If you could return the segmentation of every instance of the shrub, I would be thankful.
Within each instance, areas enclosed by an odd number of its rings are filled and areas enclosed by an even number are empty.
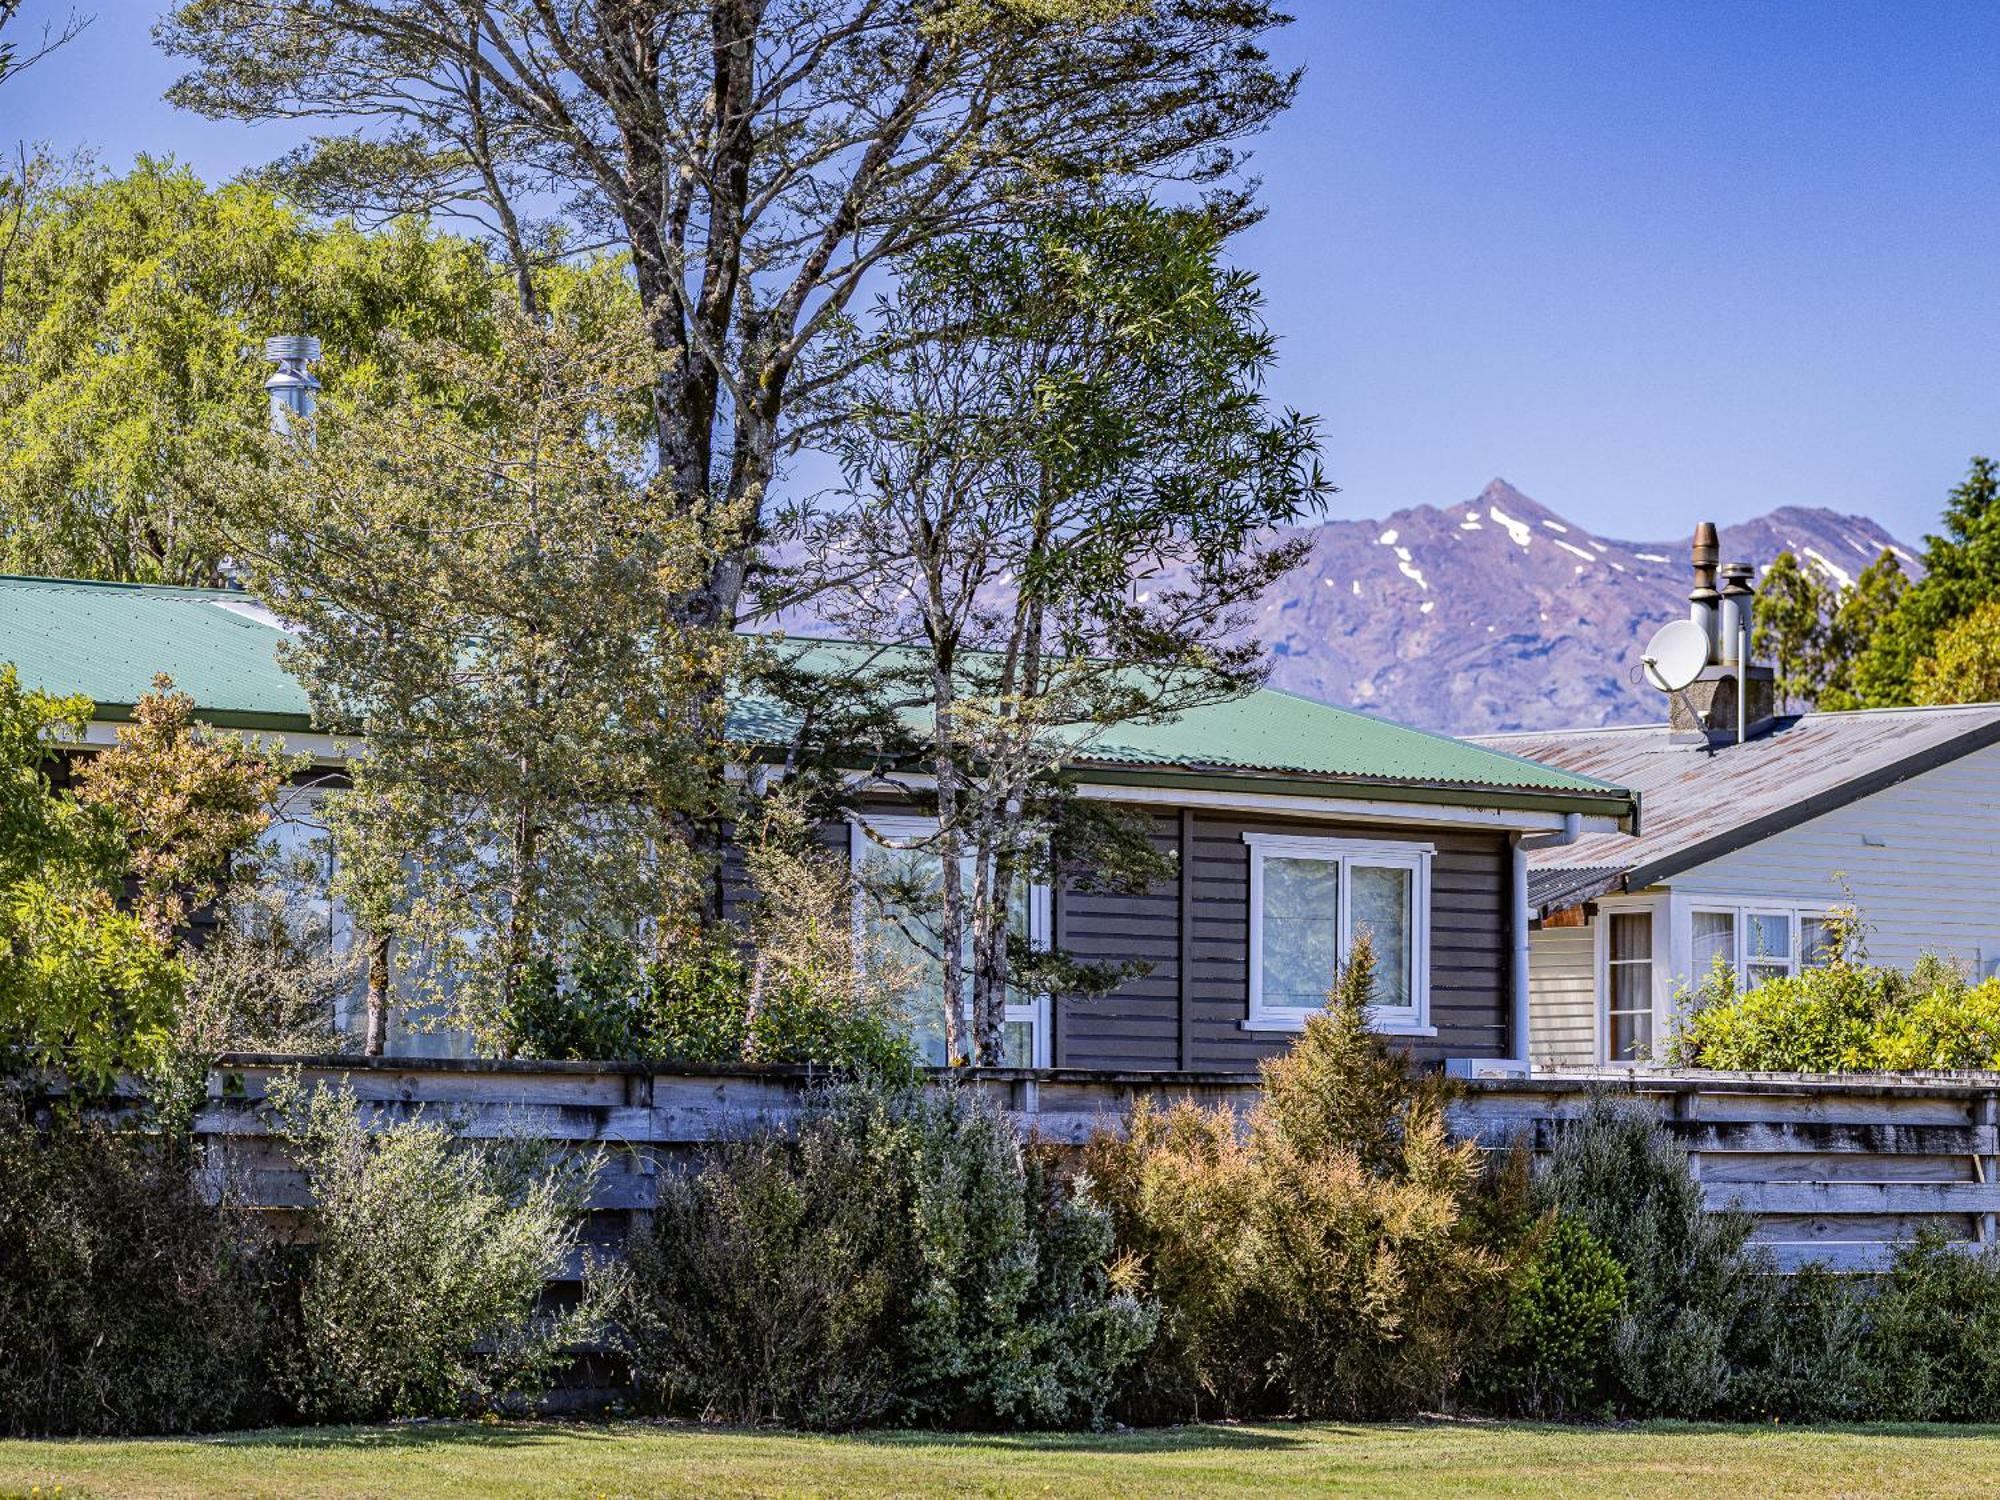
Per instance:
[[[1747,1309],[1760,1294],[1757,1265],[1743,1253],[1753,1226],[1748,1216],[1733,1210],[1710,1213],[1686,1154],[1644,1103],[1599,1098],[1559,1132],[1536,1177],[1543,1205],[1580,1223],[1625,1268],[1625,1307],[1614,1330],[1608,1374],[1611,1398],[1619,1408],[1636,1415],[1699,1416],[1719,1411],[1729,1399],[1735,1372],[1731,1351]]]
[[[598,1336],[613,1286],[606,1278],[587,1276],[581,1304],[560,1313],[539,1310],[544,1288],[580,1245],[580,1211],[596,1167],[555,1167],[532,1142],[461,1142],[448,1126],[418,1117],[371,1132],[350,1091],[293,1087],[272,1091],[288,1140],[313,1190],[313,1240],[299,1286],[298,1336],[282,1370],[282,1385],[304,1414],[320,1421],[459,1414],[536,1396],[565,1358],[565,1348]]]
[[[1473,1210],[1481,1179],[1478,1147],[1446,1135],[1441,1082],[1414,1076],[1367,1023],[1373,956],[1363,941],[1322,1014],[1312,1017],[1292,1051],[1264,1066],[1264,1095],[1241,1130],[1232,1112],[1184,1103],[1164,1112],[1141,1106],[1123,1136],[1100,1132],[1084,1153],[1087,1178],[1111,1207],[1122,1244],[1136,1257],[1162,1307],[1162,1332],[1131,1392],[1133,1410],[1147,1417],[1288,1410],[1304,1415],[1384,1415],[1444,1403],[1496,1317],[1506,1266],[1481,1243]]]
[[[1878,1287],[1872,1308],[1867,1397],[1868,1415],[1894,1420],[1990,1422],[2000,1418],[2000,1251],[1989,1249],[1971,1253],[1930,1229],[1900,1251]]]
[[[1557,1214],[1538,1225],[1517,1266],[1508,1301],[1501,1343],[1481,1369],[1479,1384],[1489,1403],[1508,1411],[1535,1417],[1561,1417],[1587,1408],[1600,1383],[1624,1300],[1627,1280],[1624,1267],[1577,1218]]]
[[[1737,1418],[1803,1423],[1853,1420],[1875,1415],[1866,1405],[1873,1376],[1869,1341],[1870,1296],[1866,1285],[1856,1278],[1835,1273],[1821,1263],[1807,1263],[1784,1277],[1766,1270],[1738,1328],[1734,1352],[1735,1370],[1726,1413]]]
[[[0,1096],[0,1432],[125,1434],[206,1430],[266,1415],[264,1359],[273,1322],[265,1279],[273,1272],[266,1247],[243,1215],[204,1200],[180,1162],[145,1140],[62,1112],[37,1124],[14,1098]]]
[[[1751,992],[1737,994],[1731,974],[1722,969],[1705,980],[1671,1044],[1671,1060],[1684,1065],[1733,1070],[1837,1072],[2000,1067],[2000,978],[1972,985],[1954,965],[1929,955],[1908,972],[1871,965],[1844,951],[1826,966],[1766,980]]]
[[[639,1379],[666,1403],[724,1419],[838,1429],[882,1418],[952,1425],[1064,1425],[1099,1421],[1115,1380],[1153,1331],[1153,1312],[1112,1280],[1110,1223],[1083,1193],[1061,1184],[1019,1146],[1005,1117],[965,1095],[861,1083],[836,1086],[815,1097],[793,1136],[768,1131],[717,1147],[699,1170],[665,1184],[651,1230],[634,1239],[629,1347]]]

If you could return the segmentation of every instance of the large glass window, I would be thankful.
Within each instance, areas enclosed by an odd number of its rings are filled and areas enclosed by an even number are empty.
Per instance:
[[[1373,1015],[1377,1025],[1405,1030],[1422,1028],[1426,1018],[1425,953],[1429,846],[1381,844],[1304,836],[1246,834],[1251,866],[1252,932],[1248,1023],[1251,1027],[1296,1028],[1307,1014],[1321,1008],[1358,935],[1367,932],[1377,958]]]
[[[950,1064],[943,979],[944,951],[938,929],[937,900],[943,886],[943,856],[928,845],[937,832],[933,821],[914,817],[877,817],[853,831],[859,917],[867,926],[871,945],[907,979],[899,999],[905,1022],[924,1062],[935,1066]],[[1010,986],[1003,1022],[1003,1061],[1010,1066],[1047,1066],[1047,998]],[[1047,890],[1018,881],[1009,898],[1009,925],[1014,934],[1038,945],[1047,943]],[[959,998],[958,1035],[963,1050],[970,1021],[970,974]],[[963,863],[963,888],[969,901],[975,872],[972,859]],[[970,969],[969,933],[959,959]]]
[[[1608,1056],[1612,1062],[1644,1061],[1651,1056],[1654,1036],[1653,981],[1653,918],[1650,912],[1613,913],[1609,920],[1607,1020]]]
[[[1733,972],[1737,964],[1736,937],[1736,919],[1734,911],[1695,911],[1692,920],[1692,979],[1697,985],[1704,981],[1719,960],[1725,968]]]
[[[1750,991],[1772,978],[1796,974],[1800,969],[1825,966],[1839,956],[1837,925],[1824,912],[1792,908],[1734,907],[1696,909],[1691,913],[1691,979],[1698,984],[1708,976],[1717,960],[1732,974],[1740,991]]]
[[[1751,912],[1746,915],[1744,938],[1743,986],[1746,990],[1754,989],[1768,978],[1787,976],[1793,969],[1793,918],[1790,912]]]

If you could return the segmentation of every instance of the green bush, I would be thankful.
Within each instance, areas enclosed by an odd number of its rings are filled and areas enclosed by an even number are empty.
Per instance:
[[[580,1246],[580,1212],[596,1167],[554,1167],[532,1142],[463,1142],[448,1125],[417,1117],[372,1132],[350,1090],[279,1088],[272,1092],[287,1139],[313,1190],[312,1239],[298,1286],[297,1337],[282,1365],[281,1386],[304,1414],[315,1420],[361,1420],[394,1416],[454,1415],[532,1398],[544,1389],[572,1346],[598,1337],[614,1284],[601,1277],[587,1277],[581,1303],[560,1313],[541,1310],[544,1288]]]
[[[1747,1311],[1761,1294],[1760,1264],[1744,1251],[1753,1226],[1748,1216],[1734,1210],[1710,1213],[1686,1154],[1646,1104],[1600,1098],[1560,1130],[1537,1175],[1537,1192],[1544,1206],[1579,1222],[1626,1269],[1625,1307],[1612,1334],[1608,1396],[1628,1414],[1693,1417],[1712,1414],[1727,1406],[1736,1372],[1732,1349]]]
[[[1801,1423],[1856,1420],[1875,1415],[1867,1406],[1873,1370],[1869,1336],[1871,1299],[1864,1280],[1833,1272],[1821,1263],[1807,1263],[1788,1275],[1764,1272],[1759,1295],[1750,1300],[1734,1340],[1734,1372],[1725,1415],[1741,1419]]]
[[[1901,1421],[1993,1422],[2000,1419],[2000,1250],[1969,1252],[1932,1230],[1903,1248],[1880,1283],[1872,1303],[1866,1402],[1868,1416]]]
[[[269,1251],[246,1217],[202,1197],[182,1160],[149,1140],[60,1112],[38,1124],[13,1097],[0,1096],[0,1430],[15,1435],[57,1433],[121,1435],[205,1430],[269,1416],[265,1360],[274,1321],[266,1281],[276,1272]]]
[[[1623,1309],[1627,1278],[1624,1267],[1582,1223],[1572,1216],[1554,1215],[1537,1227],[1516,1270],[1508,1302],[1501,1342],[1481,1370],[1478,1384],[1488,1403],[1504,1411],[1539,1417],[1559,1417],[1588,1409],[1611,1353],[1613,1333]]]
[[[1972,985],[1955,965],[1927,955],[1909,972],[1871,965],[1842,955],[1826,966],[1766,980],[1748,993],[1737,993],[1730,972],[1721,969],[1704,980],[1670,1047],[1670,1059],[1682,1065],[1730,1070],[1832,1072],[2000,1068],[2000,978]]]
[[[1508,1266],[1484,1241],[1479,1148],[1448,1138],[1439,1081],[1414,1075],[1367,1023],[1373,957],[1361,943],[1325,1013],[1312,1017],[1292,1050],[1264,1067],[1264,1093],[1245,1123],[1228,1110],[1183,1103],[1163,1112],[1141,1105],[1124,1133],[1100,1132],[1083,1153],[1086,1177],[1113,1212],[1121,1246],[1134,1258],[1162,1308],[1162,1332],[1128,1392],[1127,1410],[1147,1420],[1289,1411],[1301,1415],[1386,1416],[1444,1404],[1499,1320]]]
[[[1117,1376],[1152,1335],[1154,1312],[1112,1280],[1109,1220],[1083,1193],[1063,1185],[1021,1148],[1004,1116],[966,1096],[860,1083],[832,1087],[814,1099],[793,1135],[765,1132],[717,1147],[699,1170],[664,1183],[652,1228],[633,1240],[628,1348],[642,1385],[670,1406],[733,1421],[839,1428],[881,1419],[955,1426],[1088,1424],[1100,1421]]]

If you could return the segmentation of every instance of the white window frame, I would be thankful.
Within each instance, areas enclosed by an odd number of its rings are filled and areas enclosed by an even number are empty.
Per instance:
[[[1605,907],[1601,909],[1598,919],[1602,934],[1598,947],[1599,995],[1598,1016],[1600,1061],[1612,1067],[1641,1066],[1653,1060],[1651,1052],[1658,1047],[1662,1033],[1658,999],[1661,974],[1669,965],[1657,912],[1651,907]],[[1624,1015],[1645,1014],[1648,1020],[1647,1056],[1631,1058],[1612,1057],[1611,1047],[1615,1029],[1612,1022],[1616,992],[1614,970],[1620,967],[1637,967],[1642,963],[1647,969],[1646,1007],[1615,1012]],[[1613,926],[1618,917],[1645,920],[1649,930],[1649,954],[1645,960],[1620,960],[1613,958]]]
[[[1298,1031],[1321,1006],[1265,1005],[1262,992],[1263,862],[1267,857],[1314,860],[1337,865],[1337,967],[1346,965],[1351,949],[1351,886],[1349,870],[1352,866],[1405,869],[1413,872],[1408,1007],[1370,1006],[1370,1027],[1385,1034],[1429,1037],[1438,1034],[1430,1021],[1429,958],[1433,843],[1411,841],[1375,841],[1338,837],[1248,832],[1242,834],[1249,856],[1248,1013],[1242,1029],[1254,1031]]]
[[[1733,920],[1733,970],[1739,994],[1744,992],[1752,962],[1772,971],[1779,967],[1779,960],[1769,956],[1759,958],[1750,952],[1750,923],[1753,918],[1783,917],[1788,927],[1788,953],[1783,962],[1786,977],[1796,976],[1807,967],[1802,946],[1805,920],[1826,920],[1832,916],[1830,909],[1818,904],[1797,905],[1756,901],[1737,902],[1697,897],[1690,900],[1686,910],[1686,938],[1691,968],[1693,922],[1696,915],[1727,915]],[[1690,984],[1698,986],[1705,976],[1698,973],[1689,975]]]
[[[905,849],[922,845],[937,836],[937,819],[919,814],[863,814],[850,816],[850,867],[856,882],[854,917],[858,943],[866,917],[866,895],[860,884],[870,852],[876,848]],[[1030,1066],[1051,1066],[1050,996],[1043,992],[1031,1002],[1006,1004],[1002,1021],[1030,1025]],[[1051,941],[1051,893],[1047,883],[1035,882],[1029,888],[1028,920],[1030,944],[1038,950],[1047,950]],[[969,1025],[969,997],[964,1024]]]

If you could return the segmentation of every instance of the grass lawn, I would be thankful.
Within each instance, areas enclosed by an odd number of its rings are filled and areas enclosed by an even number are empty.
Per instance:
[[[1117,1497],[1314,1495],[1671,1497],[1675,1500],[1726,1500],[1730,1497],[1963,1496],[2000,1493],[2000,1429],[1891,1428],[1819,1430],[1671,1426],[1601,1429],[1441,1422],[1375,1425],[1197,1427],[1102,1436],[991,1437],[893,1433],[834,1438],[657,1426],[437,1425],[248,1433],[203,1440],[0,1442],[0,1498],[59,1491],[64,1500],[104,1497],[438,1497],[559,1497],[940,1495]]]

